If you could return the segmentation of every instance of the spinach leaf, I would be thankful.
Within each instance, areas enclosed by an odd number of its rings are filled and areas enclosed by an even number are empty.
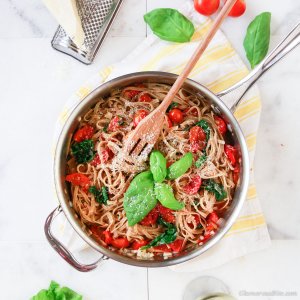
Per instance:
[[[95,187],[97,186],[90,186],[89,191],[90,193],[94,195],[95,199],[98,203],[107,205],[107,202],[109,198],[108,195],[107,188],[103,186],[100,191]]]
[[[255,17],[255,18],[248,26],[246,35],[243,43],[247,58],[250,63],[252,69],[258,64],[259,64],[266,55],[268,51],[270,39],[270,32],[271,12],[264,12]]]
[[[205,184],[204,189],[210,192],[214,193],[215,196],[217,201],[220,201],[227,197],[227,194],[222,185],[218,183],[211,179],[208,179]]]
[[[149,243],[145,246],[141,247],[141,250],[144,250],[149,248],[152,247],[160,245],[167,244],[171,243],[176,240],[177,234],[177,230],[175,225],[167,222],[165,221],[160,217],[159,216],[158,223],[161,225],[165,226],[166,228],[165,232],[164,232],[155,238]]]
[[[155,187],[154,189],[156,197],[160,202],[163,206],[173,210],[180,210],[184,207],[184,203],[178,201],[175,197],[173,193],[172,187],[167,184],[163,183],[155,183]]]
[[[202,119],[203,120],[201,120],[194,125],[199,126],[202,128],[206,135],[206,141],[208,141],[210,136],[210,127],[207,121]]]
[[[175,179],[183,175],[192,165],[193,160],[193,156],[191,152],[188,152],[181,158],[170,166],[167,171],[168,173],[167,175],[169,179]]]
[[[151,171],[155,182],[161,182],[165,179],[167,174],[166,159],[160,151],[157,150],[153,150],[150,156],[150,169]]]
[[[178,104],[177,102],[172,102],[168,107],[166,111],[167,112],[168,112],[179,105]]]
[[[81,295],[80,295],[74,291],[67,287],[60,287],[56,282],[52,281],[51,281],[50,285],[48,289],[49,290],[42,289],[37,295],[33,296],[30,300],[75,300],[81,300],[83,299]]]
[[[85,140],[83,141],[78,143],[74,143],[71,148],[72,155],[74,156],[77,163],[85,163],[90,161],[93,159],[96,152],[94,150],[94,144],[93,140]]]
[[[199,157],[197,161],[196,160],[195,165],[198,169],[199,168],[206,162],[207,158],[207,157],[204,153],[203,155]]]
[[[160,9],[155,9],[148,13],[144,15],[144,20],[150,27],[154,34],[161,38],[163,40],[182,43],[190,41],[190,40],[193,35],[195,30],[193,23],[189,20],[176,9],[166,8],[158,8]]]
[[[154,180],[151,171],[146,171],[139,174],[131,181],[130,185],[125,194],[124,201],[123,206],[124,204],[124,209],[127,217],[129,226],[132,226],[139,222],[154,208],[157,203],[157,200],[155,196],[154,189]]]

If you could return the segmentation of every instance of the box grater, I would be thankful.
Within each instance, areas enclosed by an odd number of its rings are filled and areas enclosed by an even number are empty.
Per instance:
[[[123,0],[76,0],[77,7],[82,24],[83,30],[85,34],[84,44],[80,48],[74,43],[61,26],[59,26],[51,42],[53,48],[69,55],[86,64],[91,64],[93,61],[114,19],[115,18]]]

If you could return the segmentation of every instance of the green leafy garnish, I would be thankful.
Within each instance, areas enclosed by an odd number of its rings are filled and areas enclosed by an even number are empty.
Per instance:
[[[157,200],[154,191],[154,181],[152,173],[150,171],[146,171],[139,174],[131,181],[130,185],[125,194],[123,206],[125,211],[129,226],[132,226],[139,222],[154,208],[157,203]]]
[[[168,107],[166,111],[167,112],[168,112],[172,109],[178,106],[178,103],[176,102],[172,102]]]
[[[193,23],[189,20],[182,14],[178,10],[169,8],[158,8],[160,9],[155,9],[150,12],[144,15],[144,20],[150,27],[154,34],[163,40],[182,43],[190,41],[190,40],[193,35],[195,30]]]
[[[164,232],[155,238],[149,243],[145,246],[141,247],[141,250],[144,250],[149,248],[152,247],[160,245],[167,244],[171,243],[176,240],[177,234],[177,230],[175,225],[167,222],[165,221],[160,217],[159,216],[158,223],[161,225],[165,226],[166,228],[165,232]]]
[[[227,194],[222,185],[218,183],[211,179],[210,179],[206,181],[204,188],[206,190],[213,193],[215,196],[217,201],[220,201],[227,197]]]
[[[246,35],[243,43],[247,58],[250,63],[252,69],[263,60],[267,53],[269,48],[270,36],[270,32],[271,12],[264,12],[255,17],[255,18],[248,26]]]
[[[150,169],[151,171],[155,182],[161,182],[165,179],[167,174],[166,159],[160,151],[157,150],[153,150],[150,156]]]
[[[102,130],[103,130],[103,132],[107,133],[109,124],[105,124]]]
[[[103,186],[100,191],[95,187],[97,186],[90,186],[89,188],[89,192],[94,195],[95,199],[98,203],[107,205],[107,204],[108,198],[109,200],[107,188]]]
[[[93,159],[96,152],[94,150],[94,144],[93,140],[85,140],[83,141],[78,143],[74,143],[71,148],[71,152],[73,156],[74,156],[77,163],[85,163],[90,161]]]
[[[199,126],[202,128],[206,135],[206,141],[208,141],[210,136],[210,127],[207,121],[202,119],[203,120],[201,120],[194,125]]]
[[[49,290],[43,289],[37,294],[30,299],[31,300],[81,300],[84,298],[83,297],[74,291],[67,287],[60,287],[58,283],[51,281],[50,285],[48,289]]]
[[[206,162],[207,158],[207,157],[204,153],[203,155],[199,157],[197,161],[196,160],[195,165],[198,169],[199,168]]]
[[[193,156],[191,152],[188,152],[181,158],[170,166],[167,171],[168,171],[168,175],[167,175],[169,179],[175,179],[183,175],[192,165],[193,160]]]
[[[167,184],[163,183],[155,183],[155,187],[154,189],[156,197],[160,202],[163,206],[173,210],[180,210],[184,207],[184,203],[178,201],[175,197],[173,193],[172,187]]]

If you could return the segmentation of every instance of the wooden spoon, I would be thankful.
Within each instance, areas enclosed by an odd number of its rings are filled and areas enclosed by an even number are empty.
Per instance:
[[[166,111],[168,107],[183,84],[185,80],[205,50],[217,31],[237,0],[228,0],[220,11],[206,35],[197,48],[181,73],[178,77],[161,104],[139,123],[135,130],[130,133],[125,141],[123,151],[124,155],[142,161],[146,160],[150,152],[158,138],[162,128]]]

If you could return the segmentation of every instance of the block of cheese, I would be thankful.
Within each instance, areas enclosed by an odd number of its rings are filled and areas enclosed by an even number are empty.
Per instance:
[[[48,9],[53,15],[75,44],[79,47],[83,46],[85,34],[84,33],[76,4],[76,0],[43,0],[43,1]]]

